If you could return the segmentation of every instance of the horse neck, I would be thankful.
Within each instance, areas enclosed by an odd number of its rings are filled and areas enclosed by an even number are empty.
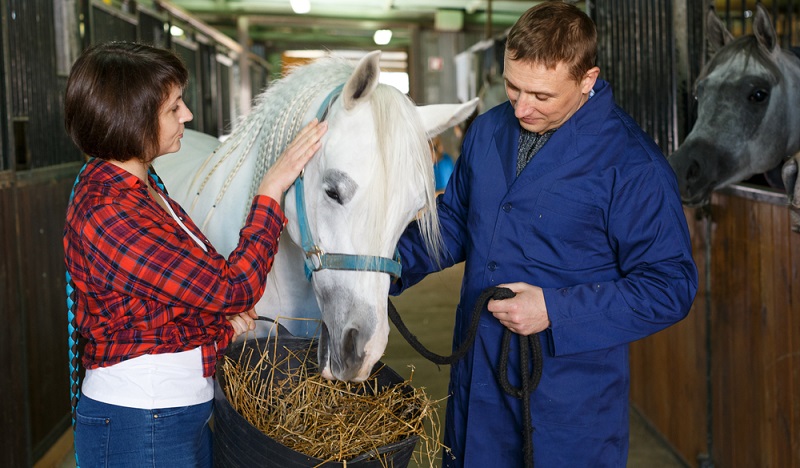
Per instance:
[[[280,238],[278,250],[271,270],[268,276],[264,295],[255,308],[259,315],[274,318],[279,316],[300,318],[319,319],[321,315],[312,286],[305,276],[304,263],[304,254],[301,248],[290,239],[289,234],[285,232]]]

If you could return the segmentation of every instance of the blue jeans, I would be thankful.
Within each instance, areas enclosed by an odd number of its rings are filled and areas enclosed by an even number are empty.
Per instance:
[[[213,463],[212,456],[212,437],[208,422],[212,415],[213,401],[192,406],[146,410],[117,406],[96,401],[81,395],[76,411],[75,448],[80,468],[111,467],[211,467]]]

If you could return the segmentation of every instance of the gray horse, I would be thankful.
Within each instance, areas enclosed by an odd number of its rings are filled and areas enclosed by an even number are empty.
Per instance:
[[[768,179],[783,183],[794,211],[793,230],[800,230],[800,185],[796,184],[800,146],[800,58],[790,51],[781,49],[775,30],[764,7],[758,3],[753,22],[753,34],[734,39],[713,10],[708,12],[707,25],[709,43],[714,54],[701,72],[696,84],[696,94],[698,101],[698,118],[692,130],[678,150],[669,157],[669,161],[678,178],[682,201],[689,206],[701,205],[707,202],[714,189],[745,180],[756,174],[765,173]],[[769,177],[780,170],[784,164],[781,176]]]

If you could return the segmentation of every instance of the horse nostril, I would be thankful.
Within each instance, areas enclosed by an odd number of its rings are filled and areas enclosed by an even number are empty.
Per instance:
[[[359,333],[357,329],[351,328],[344,333],[342,348],[343,354],[343,359],[349,368],[360,367],[361,363],[360,354],[358,347],[358,337]]]
[[[318,359],[320,370],[322,370],[329,366],[329,348],[330,338],[327,326],[322,321],[321,334],[318,346]]]
[[[687,181],[693,181],[697,179],[700,175],[701,168],[699,162],[693,160],[689,165],[686,172],[686,177]]]

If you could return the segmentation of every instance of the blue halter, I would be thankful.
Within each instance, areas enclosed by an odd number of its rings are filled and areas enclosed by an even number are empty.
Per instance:
[[[304,198],[304,171],[294,182],[296,206],[302,245],[305,255],[305,271],[307,279],[311,281],[312,273],[323,269],[344,270],[356,270],[386,273],[396,278],[400,277],[402,270],[398,253],[394,259],[376,256],[333,253],[325,253],[314,241],[309,226]],[[345,84],[341,84],[332,90],[323,101],[317,113],[317,120],[324,121],[331,107],[342,91]]]

